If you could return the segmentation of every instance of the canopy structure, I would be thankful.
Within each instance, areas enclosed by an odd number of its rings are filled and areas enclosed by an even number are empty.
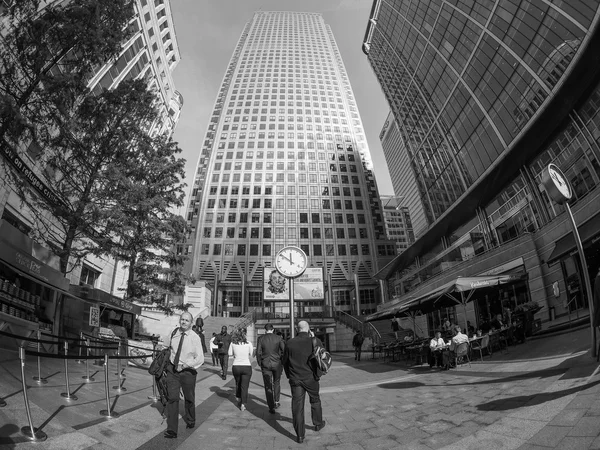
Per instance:
[[[459,277],[449,282],[422,295],[408,298],[404,301],[385,309],[372,314],[366,317],[365,321],[371,321],[393,317],[397,314],[413,311],[421,311],[421,313],[428,313],[445,307],[457,305],[462,305],[464,309],[465,325],[466,329],[466,304],[473,299],[474,293],[483,293],[487,290],[492,290],[501,285],[511,284],[526,278],[527,274],[509,274],[505,275],[464,277]]]

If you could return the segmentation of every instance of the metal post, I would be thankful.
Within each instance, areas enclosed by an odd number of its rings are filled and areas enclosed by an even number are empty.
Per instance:
[[[593,324],[594,316],[594,310],[592,289],[585,256],[580,236],[571,210],[568,202],[564,202],[565,207],[571,222],[574,239],[576,243],[580,259],[583,275],[585,288],[588,299],[590,318],[591,344],[591,353],[594,358],[596,355],[596,344],[595,329]]]
[[[79,359],[75,361],[79,364],[81,364],[84,362],[81,358],[82,351],[81,348],[81,342],[83,342],[83,332],[80,332],[79,349]],[[87,364],[87,359],[86,362]]]
[[[290,303],[290,338],[294,338],[295,337],[294,316],[294,282],[293,278],[289,278]]]
[[[66,391],[60,395],[68,400],[72,400],[76,402],[77,398],[76,396],[71,394],[70,391],[69,381],[68,368],[68,359],[66,358],[68,355],[68,343],[66,340],[64,343],[64,349],[65,357],[64,361],[65,369]]]
[[[46,379],[41,377],[41,357],[38,355],[41,351],[41,346],[40,342],[41,338],[41,332],[38,328],[37,335],[37,350],[38,354],[37,359],[37,369],[38,375],[33,377],[33,380],[41,384],[46,384],[47,380]]]
[[[26,436],[29,440],[34,441],[44,441],[47,439],[47,435],[42,431],[38,429],[34,428],[32,421],[28,398],[27,390],[27,386],[25,382],[25,375],[24,371],[25,365],[25,350],[23,347],[19,347],[19,355],[21,366],[21,376],[24,399],[26,411],[29,426],[25,426],[21,428],[21,433]]]
[[[152,386],[152,396],[148,396],[148,399],[153,400],[151,401],[155,402],[159,400],[159,398],[156,394],[156,381],[155,376],[152,376],[153,385]],[[156,341],[153,341],[153,348],[152,357],[155,358],[156,356],[156,345],[157,345]]]
[[[128,390],[124,387],[122,387],[123,380],[122,375],[121,366],[121,362],[120,358],[117,358],[117,373],[114,375],[118,375],[118,384],[117,386],[113,386],[113,389],[117,390],[120,392]],[[117,349],[117,357],[121,356],[120,355],[120,345]]]
[[[100,415],[110,418],[117,418],[121,415],[115,411],[111,411],[110,405],[109,388],[109,377],[108,358],[108,354],[105,353],[104,358],[105,383],[106,409],[99,412]]]
[[[0,399],[0,407],[6,407],[7,405],[7,404],[1,397]]]
[[[89,374],[89,361],[90,351],[89,346],[90,344],[89,339],[84,340],[86,347],[86,355],[87,357],[85,361],[86,369],[86,375],[81,378],[85,380],[88,382],[93,382],[94,380]]]

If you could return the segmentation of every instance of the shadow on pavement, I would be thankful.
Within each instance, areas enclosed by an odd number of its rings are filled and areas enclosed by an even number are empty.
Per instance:
[[[504,411],[525,406],[534,406],[566,396],[586,390],[596,385],[600,384],[600,380],[583,386],[575,387],[560,391],[523,396],[510,397],[491,401],[483,404],[477,405],[477,409],[484,411]]]

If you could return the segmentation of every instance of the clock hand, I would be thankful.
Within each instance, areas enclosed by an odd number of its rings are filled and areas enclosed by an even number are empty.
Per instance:
[[[293,261],[288,257],[284,254],[281,254],[282,257],[287,260],[291,263],[293,263]]]
[[[290,252],[289,256],[290,255],[289,259],[290,263],[294,264],[293,261],[293,253],[291,252]]]

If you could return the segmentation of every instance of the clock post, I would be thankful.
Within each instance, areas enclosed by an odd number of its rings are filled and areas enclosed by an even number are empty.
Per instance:
[[[572,197],[572,189],[569,181],[558,167],[554,164],[549,164],[542,174],[542,183],[547,193],[552,200],[561,205],[564,205],[571,223],[572,231],[579,255],[582,270],[583,274],[584,286],[588,300],[590,316],[591,342],[591,352],[592,356],[596,356],[596,336],[594,324],[594,309],[592,289],[585,256],[581,240],[575,220],[568,202]]]
[[[293,338],[295,334],[294,323],[294,279],[303,274],[306,269],[308,261],[306,254],[302,249],[294,246],[286,246],[277,253],[275,261],[275,266],[278,272],[289,281],[290,305],[290,338]]]

